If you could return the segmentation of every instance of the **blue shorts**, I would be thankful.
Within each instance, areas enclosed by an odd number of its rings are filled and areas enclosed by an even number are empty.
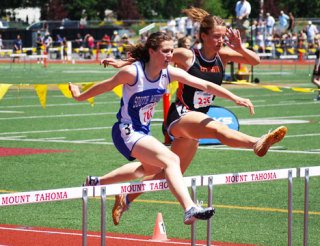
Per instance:
[[[112,136],[115,147],[117,148],[120,153],[130,161],[137,159],[133,157],[132,158],[131,153],[133,148],[137,142],[137,141],[146,136],[148,135],[144,133],[136,131],[133,129],[131,124],[118,122],[113,125],[112,132]]]

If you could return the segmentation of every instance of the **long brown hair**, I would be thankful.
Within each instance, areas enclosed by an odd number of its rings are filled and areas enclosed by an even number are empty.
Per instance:
[[[136,60],[140,60],[144,62],[148,62],[150,58],[148,50],[150,48],[154,50],[157,50],[160,46],[163,41],[169,41],[173,39],[167,34],[163,32],[155,32],[150,35],[147,40],[145,44],[140,43],[136,45],[131,46],[129,50],[130,54],[130,56]]]
[[[201,33],[203,33],[208,34],[210,30],[211,30],[217,26],[226,26],[226,25],[223,19],[217,16],[213,16],[204,10],[199,8],[191,7],[190,9],[186,9],[182,10],[182,13],[186,14],[192,21],[200,23],[199,36],[200,41],[203,42],[201,38]]]

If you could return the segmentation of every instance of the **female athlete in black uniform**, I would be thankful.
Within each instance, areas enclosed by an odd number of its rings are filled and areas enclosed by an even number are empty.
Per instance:
[[[317,39],[316,43],[317,43],[316,57],[315,64],[313,71],[312,78],[311,82],[316,85],[317,89],[318,89],[318,93],[315,99],[313,100],[318,101],[320,101],[320,39]]]

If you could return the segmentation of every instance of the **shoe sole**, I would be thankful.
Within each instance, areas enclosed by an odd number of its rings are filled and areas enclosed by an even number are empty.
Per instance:
[[[207,208],[205,212],[197,213],[199,214],[194,214],[189,220],[185,221],[184,220],[184,224],[189,225],[193,224],[197,219],[202,220],[207,220],[211,218],[215,213],[215,209],[213,208]]]
[[[207,208],[204,212],[200,213],[194,215],[195,218],[201,220],[207,220],[211,218],[215,213],[215,209],[213,208]]]
[[[115,197],[115,201],[112,211],[112,216],[114,225],[118,225],[120,221],[120,219],[122,215],[125,210],[122,210],[122,214],[121,212],[119,216],[118,214],[118,211],[120,211],[116,208],[121,207],[125,207],[122,204],[124,203],[120,200],[122,199],[121,195],[116,195]]]
[[[276,143],[280,142],[283,139],[287,132],[287,128],[283,126],[279,127],[270,133],[268,135],[264,142],[264,144],[262,144],[262,148],[261,148],[255,152],[259,157],[263,157],[266,154],[270,147]]]

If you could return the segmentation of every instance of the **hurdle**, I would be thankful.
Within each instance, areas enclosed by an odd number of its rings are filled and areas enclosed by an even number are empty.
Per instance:
[[[260,182],[267,181],[271,181],[284,179],[288,179],[288,245],[292,246],[292,188],[293,184],[292,179],[293,177],[297,177],[297,169],[293,168],[294,169],[286,169],[270,170],[250,172],[234,173],[223,174],[211,175],[202,176],[202,186],[208,186],[208,199],[212,199],[213,196],[213,185],[227,185],[245,183]],[[211,245],[211,221],[209,219],[207,229],[207,245]],[[212,204],[212,200],[208,205]]]
[[[140,182],[131,182],[98,186],[93,186],[66,188],[47,190],[43,190],[27,192],[21,192],[4,194],[0,194],[0,207],[5,206],[19,205],[36,203],[40,203],[78,199],[82,199],[82,246],[87,245],[87,214],[89,197],[101,197],[101,245],[106,246],[106,197],[122,194],[142,193],[169,190],[166,180],[161,180],[152,180]],[[208,193],[208,206],[212,206],[213,202],[213,187],[217,185],[226,185],[247,183],[263,182],[288,179],[288,245],[292,246],[292,201],[293,179],[298,177],[305,178],[304,205],[304,246],[308,245],[308,215],[309,193],[309,177],[314,176],[320,176],[320,166],[315,166],[311,167],[307,167],[283,169],[258,171],[244,172],[198,176],[184,177],[184,181],[187,187],[191,188],[191,197],[195,203],[197,199],[196,187],[207,187]],[[207,221],[207,245],[211,245],[212,237],[212,218]],[[191,245],[196,245],[196,223],[191,224]]]
[[[304,201],[304,226],[303,241],[303,245],[306,246],[308,245],[308,224],[309,204],[309,183],[310,177],[315,176],[320,176],[320,166],[315,166],[313,167],[306,167],[300,168],[300,177],[304,177],[305,179]]]

